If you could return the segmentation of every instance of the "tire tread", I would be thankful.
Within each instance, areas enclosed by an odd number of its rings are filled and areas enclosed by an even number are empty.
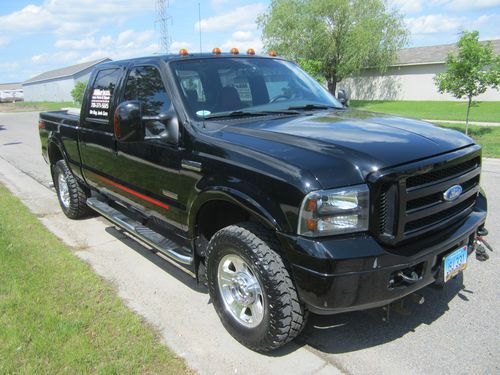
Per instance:
[[[262,278],[263,282],[268,284],[263,287],[269,292],[269,300],[274,302],[273,307],[269,309],[270,316],[268,333],[258,342],[251,342],[242,338],[236,338],[246,346],[254,350],[264,352],[273,350],[284,345],[292,340],[301,333],[306,324],[308,316],[308,311],[300,301],[295,287],[283,260],[279,254],[279,244],[273,233],[257,223],[245,222],[223,228],[212,237],[207,250],[207,258],[208,260],[221,241],[225,241],[229,238],[238,238],[248,246],[254,255],[256,264],[260,273],[265,272]],[[216,288],[213,281],[208,283],[212,298]]]

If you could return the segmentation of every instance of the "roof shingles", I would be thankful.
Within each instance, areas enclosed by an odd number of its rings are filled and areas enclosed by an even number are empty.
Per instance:
[[[398,59],[394,66],[411,65],[416,65],[438,63],[444,63],[449,52],[457,53],[458,49],[456,44],[448,44],[442,45],[410,48],[400,50],[398,54]],[[500,54],[500,39],[496,39],[490,41],[496,54]]]
[[[110,61],[112,60],[108,58],[104,58],[102,59],[96,60],[82,63],[50,71],[40,74],[27,80],[22,83],[24,84],[29,84],[37,82],[42,81],[58,78],[68,77],[103,62]]]

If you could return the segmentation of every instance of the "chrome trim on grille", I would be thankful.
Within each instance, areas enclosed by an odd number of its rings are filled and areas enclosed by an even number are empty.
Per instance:
[[[479,146],[475,145],[467,148],[437,157],[387,170],[377,172],[369,176],[369,181],[372,192],[372,211],[374,220],[370,229],[380,241],[391,245],[395,245],[415,237],[426,234],[457,222],[470,213],[479,193],[480,187],[481,154]],[[457,199],[452,201],[446,201],[442,194],[454,185],[459,185],[463,191]]]

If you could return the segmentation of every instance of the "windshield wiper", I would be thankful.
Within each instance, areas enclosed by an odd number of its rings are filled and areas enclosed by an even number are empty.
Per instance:
[[[288,110],[314,110],[319,109],[317,110],[326,109],[343,109],[340,107],[331,106],[319,104],[305,104],[307,105],[299,106],[292,106],[288,107]]]
[[[289,110],[275,111],[242,111],[238,110],[233,112],[208,115],[203,118],[207,119],[226,118],[250,117],[255,117],[271,115],[276,114],[300,114],[297,112]]]

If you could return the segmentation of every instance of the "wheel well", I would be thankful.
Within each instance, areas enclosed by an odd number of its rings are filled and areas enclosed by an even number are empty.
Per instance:
[[[58,161],[61,160],[65,159],[64,158],[59,148],[56,144],[52,142],[49,146],[48,153],[50,164],[53,165]]]
[[[197,215],[196,228],[196,235],[202,237],[208,241],[219,230],[229,225],[250,220],[251,216],[248,211],[237,205],[226,201],[217,200],[207,202],[203,205]]]

